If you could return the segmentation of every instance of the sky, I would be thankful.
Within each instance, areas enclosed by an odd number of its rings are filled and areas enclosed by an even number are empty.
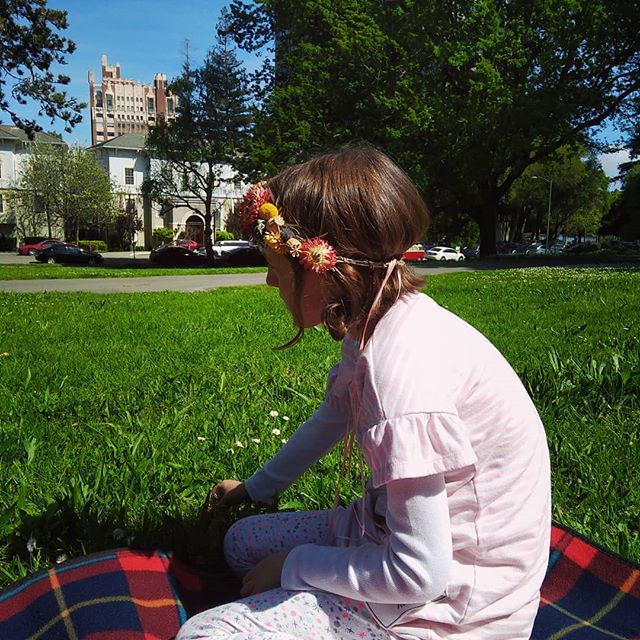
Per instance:
[[[189,40],[189,56],[198,65],[215,41],[215,29],[221,9],[228,3],[223,0],[81,0],[48,0],[49,8],[66,11],[69,25],[61,34],[75,42],[76,49],[63,66],[57,65],[51,69],[71,77],[65,91],[82,102],[88,102],[88,73],[92,68],[99,83],[101,76],[101,56],[106,53],[109,65],[121,64],[121,77],[152,85],[155,73],[164,73],[169,80],[179,75],[184,58],[185,40]],[[89,146],[91,139],[89,109],[84,109],[82,122],[74,128],[71,134],[64,132],[64,123],[56,120],[52,125],[48,118],[39,118],[39,124],[47,131],[56,131],[62,134],[66,142]],[[244,62],[247,69],[252,70],[260,62],[238,50],[238,57]],[[37,113],[37,108],[20,107],[20,113],[34,117]],[[2,124],[10,124],[2,113]]]
[[[76,50],[59,70],[72,78],[66,92],[82,102],[88,102],[88,71],[94,70],[97,82],[101,76],[101,56],[106,53],[110,66],[120,62],[122,77],[151,85],[155,73],[164,73],[170,81],[179,74],[184,57],[185,41],[189,40],[189,54],[195,64],[199,64],[215,40],[215,29],[221,9],[228,4],[225,0],[85,0],[49,0],[48,5],[52,8],[67,11],[69,27],[62,33],[77,44]],[[51,124],[47,118],[38,119],[45,131],[59,131],[67,143],[89,146],[91,142],[89,111],[84,109],[82,123],[76,126],[71,134],[64,132],[64,125],[59,120]],[[628,160],[628,151],[621,151],[600,156],[603,168],[610,178],[617,176],[617,165]],[[238,55],[248,70],[253,70],[261,61],[239,50]],[[611,127],[605,127],[599,137],[611,142],[617,135]],[[20,106],[20,113],[32,117],[37,114],[36,106],[29,108]],[[8,124],[6,117],[1,113],[2,124]]]

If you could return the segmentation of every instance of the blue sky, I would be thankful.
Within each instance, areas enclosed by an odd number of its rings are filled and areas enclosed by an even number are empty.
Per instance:
[[[99,81],[101,55],[106,54],[110,65],[121,63],[121,76],[145,83],[151,83],[155,73],[164,73],[170,80],[179,74],[184,55],[185,40],[189,41],[190,56],[194,62],[199,63],[215,40],[215,28],[221,9],[228,3],[224,0],[126,0],[48,0],[49,7],[67,11],[69,26],[64,34],[75,42],[78,47],[61,70],[72,79],[67,88],[68,93],[84,103],[88,101],[88,71],[93,69]],[[64,126],[58,121],[51,125],[46,118],[39,120],[44,129],[58,131],[64,135],[65,141],[88,146],[91,142],[88,110],[85,109],[83,121],[71,134],[64,133]],[[617,165],[629,158],[625,150],[601,157],[603,168],[610,177],[617,175]],[[251,70],[260,62],[242,52],[238,52],[246,67]],[[612,128],[605,128],[601,136],[607,141],[616,137]],[[20,107],[20,113],[33,117],[38,112],[36,108]],[[8,123],[5,117],[1,116],[4,124]]]
[[[106,54],[110,65],[121,64],[121,76],[150,85],[155,73],[163,73],[170,79],[178,75],[184,58],[184,44],[188,39],[190,56],[196,63],[202,61],[208,49],[215,42],[215,29],[220,10],[228,3],[222,0],[184,0],[180,3],[173,0],[48,0],[48,7],[67,11],[69,26],[62,34],[75,42],[77,47],[63,67],[54,67],[72,78],[66,92],[83,102],[88,102],[88,71],[93,69],[98,82],[101,76],[101,55]],[[88,146],[91,142],[89,113],[87,108],[84,113],[83,122],[75,127],[72,134],[65,133],[63,124],[57,120],[53,125],[45,118],[38,120],[44,129],[57,131],[63,134],[65,141]],[[258,62],[242,52],[237,53],[248,69],[253,69]],[[38,111],[35,107],[27,111],[26,107],[20,107],[20,113],[35,116]],[[2,116],[3,123],[8,124],[6,117]]]

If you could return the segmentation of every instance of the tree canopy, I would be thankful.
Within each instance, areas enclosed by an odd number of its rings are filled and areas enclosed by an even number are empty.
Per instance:
[[[0,111],[9,115],[15,125],[31,134],[42,129],[35,120],[24,117],[10,103],[9,96],[20,105],[25,105],[31,100],[39,104],[38,115],[50,117],[52,123],[57,117],[66,122],[66,129],[69,133],[81,120],[80,111],[84,105],[60,90],[57,85],[67,85],[70,80],[68,76],[53,73],[50,69],[54,63],[64,64],[66,57],[75,51],[74,42],[58,34],[59,30],[65,30],[68,25],[66,12],[47,8],[47,0],[3,0],[0,21]]]
[[[290,162],[303,160],[313,153],[357,141],[367,141],[389,152],[423,189],[432,208],[447,215],[468,214],[480,227],[482,254],[494,253],[499,207],[516,179],[531,165],[541,161],[565,145],[586,141],[590,130],[617,114],[640,91],[640,34],[635,24],[640,11],[639,0],[537,0],[529,3],[504,0],[445,1],[437,0],[262,0],[255,4],[234,0],[231,4],[234,37],[246,51],[272,47],[276,65],[264,67],[260,79],[268,91],[259,109],[247,160],[247,171],[270,174]]]
[[[105,224],[112,221],[116,208],[112,185],[105,169],[99,165],[91,152],[77,147],[69,149],[65,144],[55,145],[40,143],[33,143],[21,169],[21,177],[10,198],[15,204],[17,225],[23,236],[40,235],[45,228],[49,237],[54,237],[61,226],[64,230],[65,238],[78,240],[80,228]]]

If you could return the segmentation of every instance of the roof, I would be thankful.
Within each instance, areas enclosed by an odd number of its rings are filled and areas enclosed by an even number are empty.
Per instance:
[[[57,137],[43,132],[35,132],[33,141],[31,140],[25,131],[15,126],[0,125],[0,139],[18,141],[25,143],[34,141],[52,144],[66,144],[64,141]]]
[[[91,150],[108,149],[120,149],[142,151],[145,146],[145,137],[139,134],[125,133],[107,141],[99,143],[90,147]]]

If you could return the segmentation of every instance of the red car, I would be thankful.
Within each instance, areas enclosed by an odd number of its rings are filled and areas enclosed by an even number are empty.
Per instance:
[[[187,249],[191,251],[197,251],[202,245],[196,241],[192,239],[181,239],[176,242],[175,245],[176,246]]]
[[[54,239],[46,239],[35,243],[31,243],[25,244],[18,249],[18,255],[26,255],[35,256],[38,252],[48,248],[48,247],[60,244],[65,244],[62,241]]]
[[[419,244],[413,244],[408,250],[404,252],[403,257],[404,261],[420,261],[425,259],[425,252],[423,246]]]

